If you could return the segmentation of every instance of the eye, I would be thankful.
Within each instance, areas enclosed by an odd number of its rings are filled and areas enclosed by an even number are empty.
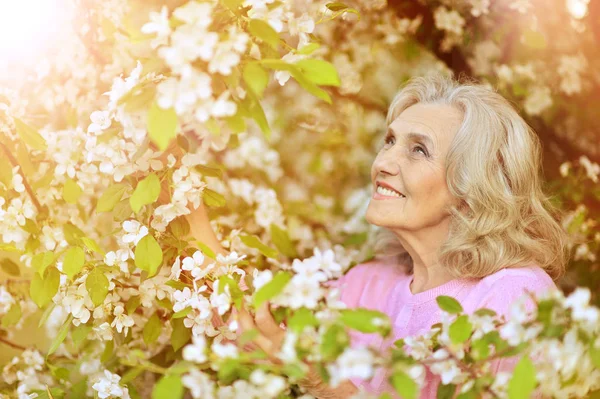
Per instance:
[[[413,147],[413,152],[418,151],[420,151],[424,156],[428,156],[428,153],[424,146],[418,145],[417,145]]]
[[[392,135],[388,134],[385,138],[384,141],[385,146],[392,145],[395,143],[395,137]]]

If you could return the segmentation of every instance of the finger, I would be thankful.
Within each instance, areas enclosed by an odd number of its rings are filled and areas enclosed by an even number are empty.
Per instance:
[[[278,337],[282,335],[284,331],[278,324],[274,319],[270,311],[268,303],[264,303],[257,309],[256,318],[256,324],[260,331],[265,335],[269,337]]]
[[[238,316],[239,327],[244,331],[248,331],[256,328],[254,321],[251,315],[242,307],[239,311]]]

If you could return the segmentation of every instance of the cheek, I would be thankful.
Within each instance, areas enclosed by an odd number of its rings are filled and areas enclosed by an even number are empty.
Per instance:
[[[409,189],[413,198],[421,200],[418,203],[428,207],[434,204],[439,204],[446,203],[450,197],[450,193],[446,185],[445,176],[437,171],[429,170],[423,173],[417,174],[410,181]]]

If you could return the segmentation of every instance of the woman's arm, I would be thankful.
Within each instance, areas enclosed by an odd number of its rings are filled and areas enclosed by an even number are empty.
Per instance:
[[[200,205],[197,209],[193,209],[189,203],[188,207],[192,212],[185,217],[190,227],[190,232],[182,239],[196,240],[204,244],[213,251],[215,255],[219,254],[226,255],[229,253],[221,244],[216,235],[210,223],[204,203],[201,200]],[[210,258],[206,257],[202,267],[213,261]]]
[[[306,389],[307,393],[319,399],[339,398],[344,399],[349,398],[359,392],[358,388],[350,381],[345,381],[335,388],[331,387],[322,380],[319,374],[315,369],[314,366],[309,364],[309,370],[306,376],[298,381],[298,385]]]

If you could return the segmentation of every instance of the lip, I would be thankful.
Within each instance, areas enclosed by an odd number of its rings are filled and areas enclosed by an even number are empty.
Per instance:
[[[403,196],[406,197],[406,195],[392,186],[382,181],[376,181],[376,187],[377,189],[377,186],[381,186],[389,189],[399,193]],[[375,189],[375,194],[376,192],[376,190]]]

